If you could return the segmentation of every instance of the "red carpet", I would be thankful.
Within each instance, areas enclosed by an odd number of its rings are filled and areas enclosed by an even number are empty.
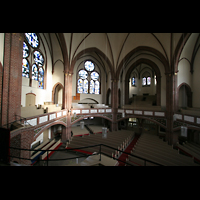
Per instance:
[[[75,151],[80,152],[86,154],[92,155],[94,153],[86,151],[79,149],[75,150],[72,151]],[[65,149],[73,149],[69,147],[68,147]]]
[[[136,135],[135,137],[129,145],[125,150],[124,152],[129,153],[131,153],[132,148],[134,147],[136,143],[140,136],[141,135]],[[119,160],[126,162],[126,158],[128,158],[128,155],[124,153],[123,152],[119,158]],[[125,163],[119,161],[118,160],[119,164],[118,166],[125,166]]]

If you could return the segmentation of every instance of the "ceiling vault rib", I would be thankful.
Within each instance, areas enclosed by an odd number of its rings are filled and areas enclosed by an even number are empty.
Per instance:
[[[114,59],[112,50],[109,38],[107,33],[104,34],[106,34],[109,45],[112,57],[112,67],[114,68]],[[115,69],[113,69],[113,70],[114,70]]]
[[[73,60],[75,56],[78,49],[83,42],[91,33],[90,33],[86,35],[81,41],[75,50],[73,56],[72,55],[72,60]]]
[[[164,47],[160,41],[154,34],[155,33],[151,33],[156,39],[158,41],[162,48],[164,52],[168,62],[169,62],[169,59],[166,52]]]
[[[190,69],[191,67],[190,72],[193,73],[194,71],[194,67],[193,66],[196,55],[197,51],[198,52],[200,46],[199,44],[197,48],[197,46],[200,36],[200,34],[199,34],[195,43],[195,44],[192,55],[191,60],[191,64]]]
[[[128,33],[124,41],[119,54],[117,61],[116,67],[118,67],[118,64],[121,53],[126,42],[128,37],[130,34],[131,33]]]
[[[73,37],[73,33],[71,33],[70,43],[69,56],[69,63],[71,63],[71,53],[72,43]]]

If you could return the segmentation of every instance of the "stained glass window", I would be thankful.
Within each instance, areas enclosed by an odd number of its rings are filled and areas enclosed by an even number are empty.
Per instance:
[[[29,55],[29,49],[26,43],[24,41],[23,44],[23,58],[27,58]]]
[[[44,63],[44,59],[42,55],[39,51],[34,51],[33,57],[34,55],[34,60],[39,67],[42,67]]]
[[[99,94],[99,91],[100,85],[99,81],[95,81],[95,94]]]
[[[26,38],[28,42],[33,48],[37,48],[39,44],[39,40],[37,35],[35,34],[37,33],[25,33]]]
[[[80,72],[79,70],[79,78],[84,79],[86,79],[88,75],[88,74],[85,70],[81,70]]]
[[[38,69],[36,65],[37,64],[33,64],[32,69],[32,79],[38,81]]]
[[[77,93],[82,93],[83,91],[83,80],[81,79],[78,80]]]
[[[39,88],[43,89],[44,87],[44,71],[42,67],[39,68],[38,78],[39,84]]]
[[[143,80],[143,84],[141,85],[146,85],[146,77],[144,77]]]
[[[86,61],[85,64],[85,69],[88,71],[93,71],[94,69],[94,64],[90,61]]]
[[[91,73],[91,77],[93,80],[97,80],[99,78],[99,74],[97,72],[93,72]]]
[[[84,69],[82,69],[78,72],[77,89],[77,93],[81,93],[88,94],[88,93],[93,94],[100,94],[100,77],[98,72],[94,71],[95,68],[94,63],[93,63],[90,61],[86,61],[84,65]]]
[[[44,69],[43,67],[45,62],[44,61],[44,57],[42,53],[38,47],[39,47],[39,38],[37,34],[35,33],[25,33],[25,39],[26,39],[23,43],[23,51],[22,70],[22,76],[30,78],[29,77],[33,80],[38,81],[38,88],[44,89]],[[30,72],[29,70],[29,63],[30,65]],[[30,83],[31,84],[32,84],[31,80]]]
[[[147,85],[151,85],[151,77],[148,77],[147,80]]]
[[[88,94],[88,80],[84,80],[83,87],[83,93]]]
[[[132,81],[132,86],[135,86],[135,78],[133,76]]]
[[[91,80],[90,83],[90,94],[95,94],[95,85],[93,80]]]
[[[28,78],[29,78],[29,64],[27,60],[28,59],[23,59],[22,62],[22,76]]]

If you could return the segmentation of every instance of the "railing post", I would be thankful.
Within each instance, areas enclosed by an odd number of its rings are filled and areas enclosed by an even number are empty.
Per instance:
[[[100,146],[100,157],[99,161],[101,161],[101,143]]]

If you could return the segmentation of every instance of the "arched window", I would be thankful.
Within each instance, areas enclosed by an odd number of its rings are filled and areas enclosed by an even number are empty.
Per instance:
[[[135,78],[136,77],[133,77],[132,80],[132,86],[135,86],[135,81],[136,83]]]
[[[151,85],[151,77],[147,77],[147,85]]]
[[[22,76],[25,77],[30,78],[33,80],[38,81],[38,88],[44,89],[44,68],[43,68],[45,61],[44,62],[44,57],[39,47],[40,41],[39,43],[39,38],[36,33],[25,33],[25,37],[26,41],[24,41],[23,46],[23,53],[22,72]],[[29,71],[29,62],[31,67],[30,68],[30,72]],[[28,74],[31,73],[32,77]],[[30,84],[31,86],[31,81]]]
[[[142,85],[145,86],[150,86],[151,84],[151,77],[149,76],[147,77],[143,77],[142,81],[143,79],[143,81]]]
[[[84,64],[84,69],[82,69],[78,72],[77,89],[77,93],[92,94],[100,94],[100,76],[98,72],[96,71],[95,70],[95,66],[93,62],[91,61],[86,61]]]
[[[142,86],[150,86],[151,84],[151,74],[147,71],[143,73],[142,78],[143,76],[142,81]]]
[[[29,78],[29,64],[27,60],[28,59],[23,59],[22,62],[22,76],[28,78]]]
[[[33,64],[32,67],[32,79],[38,81],[38,68],[36,64]]]
[[[42,67],[40,67],[39,70],[38,78],[39,84],[39,88],[43,89],[44,87],[44,71]]]

